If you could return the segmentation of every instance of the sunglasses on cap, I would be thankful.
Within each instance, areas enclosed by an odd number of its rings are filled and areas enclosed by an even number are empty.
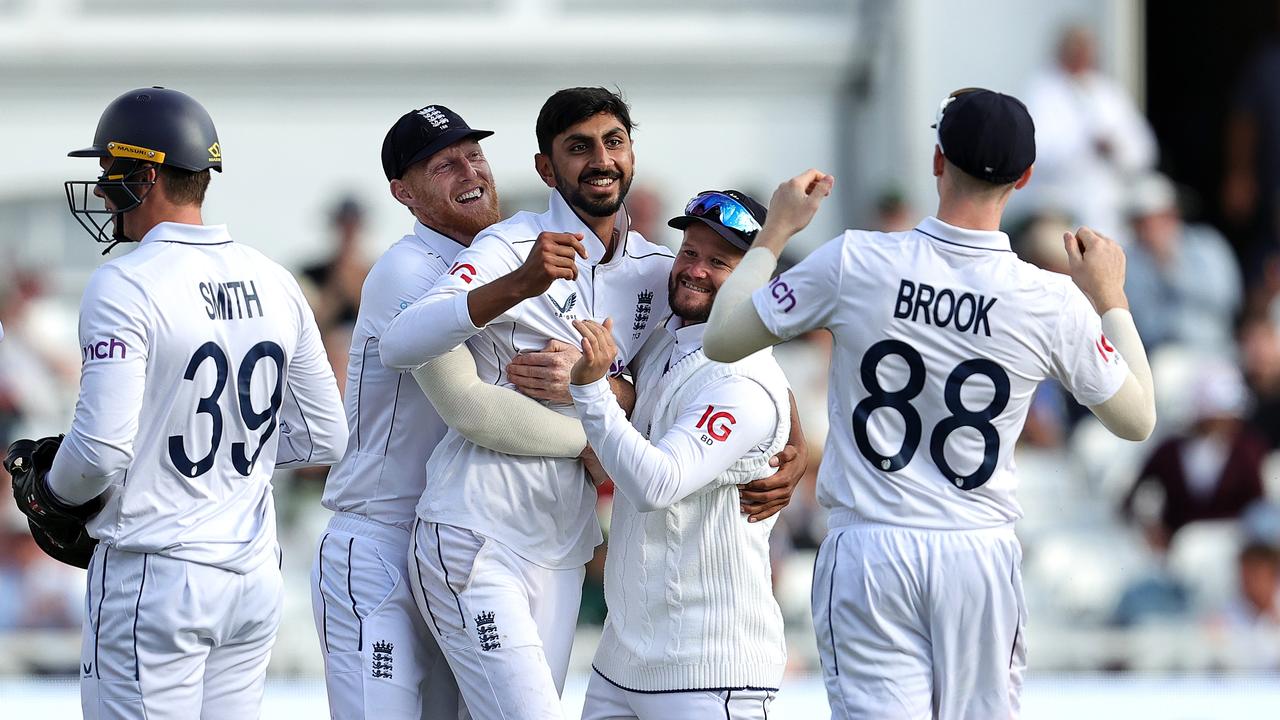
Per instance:
[[[761,225],[741,203],[729,195],[715,191],[707,191],[696,196],[689,202],[684,211],[686,215],[711,220],[747,236],[752,237],[761,230]]]

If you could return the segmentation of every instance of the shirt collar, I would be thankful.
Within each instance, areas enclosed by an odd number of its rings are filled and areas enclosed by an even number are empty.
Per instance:
[[[985,231],[962,228],[948,224],[930,216],[920,221],[915,230],[937,241],[951,245],[983,250],[1012,252],[1008,235],[1000,231]]]
[[[698,350],[702,347],[704,334],[707,326],[705,322],[682,326],[683,320],[680,316],[673,314],[668,320],[665,327],[667,331],[675,340],[671,357],[673,365],[687,355]]]
[[[173,222],[161,222],[152,228],[141,240],[139,245],[154,242],[166,242],[190,245],[218,245],[232,242],[225,225],[196,225]]]
[[[575,232],[582,233],[584,246],[588,254],[587,262],[592,265],[598,264],[605,253],[607,245],[598,238],[592,229],[585,224],[556,188],[550,194],[548,213],[555,229],[560,232]],[[615,230],[619,238],[619,244],[612,257],[617,258],[625,253],[630,220],[624,205],[615,216]]]
[[[452,263],[456,255],[465,247],[451,238],[425,225],[419,221],[415,221],[414,226],[414,235],[433,252],[438,255],[448,263]]]

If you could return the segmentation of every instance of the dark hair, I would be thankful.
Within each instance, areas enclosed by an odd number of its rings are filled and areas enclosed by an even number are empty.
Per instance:
[[[613,115],[630,135],[634,126],[630,118],[629,107],[621,95],[602,87],[579,87],[559,90],[547,99],[540,111],[536,124],[536,135],[540,153],[550,154],[552,140],[570,127],[597,114],[606,113]]]
[[[211,177],[211,170],[191,171],[164,165],[157,166],[158,174],[165,179],[165,194],[172,203],[179,205],[202,205]]]

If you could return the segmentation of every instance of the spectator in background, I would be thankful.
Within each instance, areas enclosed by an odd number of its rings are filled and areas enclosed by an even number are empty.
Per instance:
[[[1259,313],[1250,313],[1243,318],[1237,332],[1244,378],[1255,400],[1248,424],[1265,435],[1272,450],[1280,449],[1280,330],[1266,315]]]
[[[666,215],[662,210],[661,196],[652,186],[638,185],[630,190],[627,196],[626,210],[630,221],[630,229],[655,242],[662,242],[670,247],[679,246],[678,236],[674,238],[675,246],[663,241],[674,239],[665,236],[670,235],[666,227]]]
[[[336,326],[354,324],[358,313],[361,290],[370,265],[362,247],[362,235],[365,214],[362,205],[353,197],[345,197],[335,206],[331,215],[331,224],[334,234],[335,245],[332,255],[322,261],[304,267],[301,274],[307,282],[305,289],[322,335]]]
[[[1272,542],[1251,538],[1246,540],[1238,556],[1239,585],[1235,596],[1230,599],[1217,619],[1224,629],[1232,633],[1236,644],[1232,659],[1238,668],[1257,670],[1280,670],[1280,548]]]
[[[26,519],[9,503],[0,509],[0,631],[20,629],[74,629],[79,626],[84,602],[84,572],[54,560],[39,549],[28,530]],[[10,476],[0,467],[0,484],[7,489],[11,481]]]
[[[79,372],[77,347],[73,341],[62,347],[52,328],[46,326],[35,308],[45,294],[40,275],[34,272],[16,270],[0,273],[0,320],[7,334],[0,344],[0,440],[5,448],[11,440],[24,435],[48,435],[68,422],[67,403],[73,395]]]
[[[1079,25],[1065,28],[1058,45],[1056,63],[1035,78],[1025,97],[1027,106],[1036,123],[1036,181],[1022,204],[1037,209],[1055,207],[1068,211],[1075,225],[1086,225],[1120,238],[1126,229],[1123,218],[1125,184],[1130,175],[1153,168],[1158,154],[1153,130],[1122,86],[1096,70],[1096,39],[1090,30]]]
[[[1139,176],[1131,187],[1129,209],[1134,241],[1127,250],[1126,294],[1130,299],[1130,309],[1148,350],[1168,342],[1175,343],[1210,353],[1220,354],[1232,345],[1232,326],[1243,299],[1242,281],[1238,263],[1228,243],[1218,231],[1207,225],[1182,222],[1174,185],[1163,175],[1153,172]]]
[[[301,285],[315,315],[327,356],[339,387],[345,391],[347,358],[352,332],[359,311],[361,290],[371,265],[364,252],[362,241],[365,214],[362,205],[353,197],[347,196],[336,204],[331,215],[331,223],[335,245],[332,255],[324,260],[304,267],[301,273]],[[326,468],[312,468],[299,471],[304,475],[323,475]]]
[[[1254,501],[1263,497],[1262,464],[1267,452],[1265,440],[1242,421],[1249,402],[1248,393],[1238,369],[1225,360],[1205,361],[1192,393],[1196,419],[1188,433],[1172,437],[1159,445],[1146,462],[1122,506],[1124,515],[1141,523],[1148,541],[1155,550],[1163,552],[1174,534],[1186,524],[1201,520],[1237,518]],[[1164,497],[1159,513],[1152,512],[1138,499],[1148,486],[1155,486]]]
[[[910,230],[915,226],[920,217],[911,207],[901,189],[896,187],[892,187],[883,191],[877,199],[875,208],[876,214],[874,229],[883,232],[900,232]]]
[[[1250,284],[1259,279],[1253,274],[1280,251],[1280,118],[1280,39],[1273,36],[1247,64],[1239,77],[1234,100],[1225,128],[1224,157],[1224,175],[1221,187],[1221,205],[1224,218],[1245,238],[1242,256],[1250,270]]]

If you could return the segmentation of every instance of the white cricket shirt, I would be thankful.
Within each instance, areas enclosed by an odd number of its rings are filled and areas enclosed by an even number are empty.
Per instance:
[[[448,428],[409,373],[384,366],[380,357],[380,338],[394,317],[425,294],[437,279],[447,271],[463,246],[416,221],[412,232],[390,247],[372,267],[362,288],[360,310],[352,337],[344,402],[350,433],[345,456],[329,473],[322,502],[330,510],[357,513],[377,521],[409,528],[415,516],[414,509],[426,485],[425,464],[432,450],[444,436]]]
[[[617,248],[607,264],[601,262],[606,247],[554,190],[548,211],[541,214],[522,212],[481,232],[470,246],[457,254],[452,267],[420,301],[398,314],[382,337],[381,354],[385,365],[407,369],[423,364],[475,336],[470,345],[482,380],[510,387],[504,368],[518,352],[541,350],[551,337],[578,346],[582,340],[571,324],[574,319],[614,319],[614,337],[620,351],[614,369],[620,370],[668,315],[667,288],[673,253],[626,229],[624,213],[619,213]],[[427,461],[427,487],[416,510],[423,520],[467,528],[504,543],[528,560],[552,569],[584,565],[602,538],[595,517],[596,494],[578,459],[507,456],[475,445],[451,429]],[[517,269],[527,256],[539,232],[582,232],[589,258],[578,258],[578,280],[557,280],[544,295],[521,302],[482,330],[471,324],[466,292]],[[572,416],[573,405],[550,406]]]
[[[109,493],[105,508],[88,523],[89,533],[108,545],[135,552],[151,552],[244,573],[276,557],[275,520],[270,481],[275,466],[332,463],[338,459],[348,433],[336,384],[311,311],[292,275],[256,250],[234,243],[224,227],[161,223],[148,232],[134,251],[104,264],[93,274],[82,300],[79,331],[83,360],[80,394],[71,428],[58,453],[49,479],[53,491],[65,497],[106,486]]]
[[[1100,318],[1068,276],[1044,271],[1016,258],[1004,233],[966,230],[927,217],[914,230],[898,233],[845,231],[753,295],[753,303],[768,330],[785,339],[814,328],[829,327],[835,340],[829,379],[829,432],[818,482],[818,500],[832,512],[832,526],[857,518],[899,525],[939,529],[966,529],[999,526],[1020,518],[1013,451],[1038,382],[1054,377],[1084,405],[1096,405],[1110,398],[1121,386],[1129,370],[1102,332]]]

